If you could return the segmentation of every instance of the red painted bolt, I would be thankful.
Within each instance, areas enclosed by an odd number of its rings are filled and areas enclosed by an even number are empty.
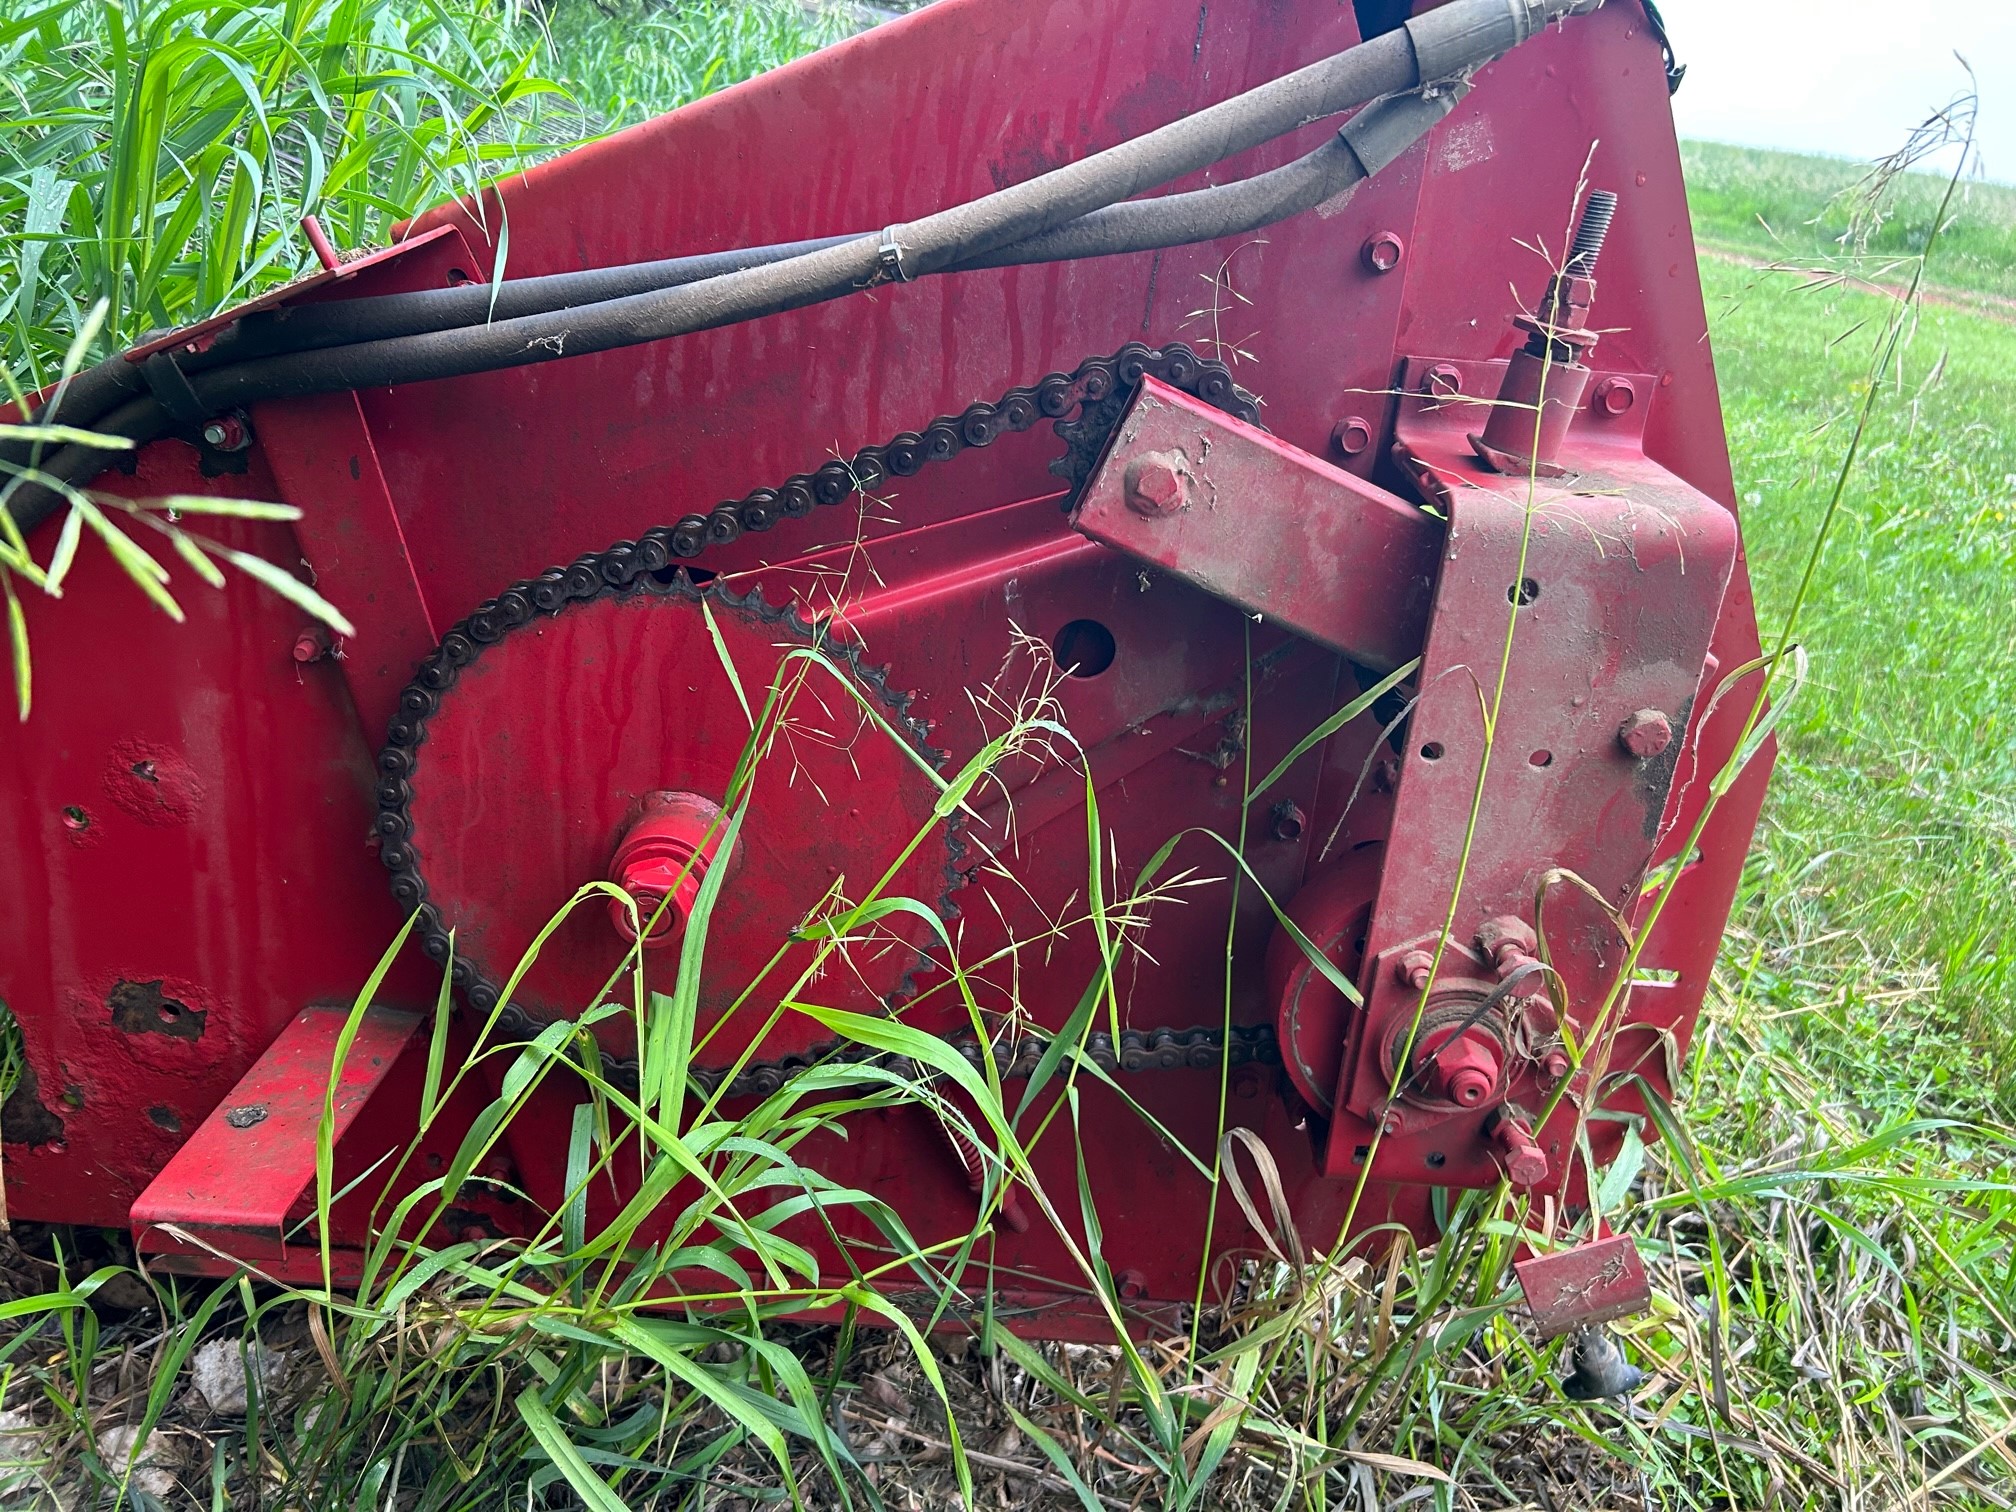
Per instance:
[[[1634,407],[1636,400],[1635,386],[1626,378],[1612,377],[1603,380],[1596,386],[1593,397],[1599,409],[1611,416],[1622,416]]]
[[[1513,914],[1491,918],[1479,927],[1476,937],[1477,946],[1501,969],[1507,967],[1507,956],[1531,957],[1537,947],[1537,935],[1532,927]]]
[[[1371,444],[1374,435],[1371,426],[1363,417],[1349,416],[1337,422],[1333,430],[1332,440],[1337,450],[1347,457],[1361,455]]]
[[[1642,709],[1633,713],[1619,729],[1618,740],[1621,747],[1632,756],[1642,759],[1656,758],[1670,746],[1673,736],[1671,724],[1665,714],[1655,709]]]
[[[1528,1128],[1516,1120],[1500,1117],[1492,1128],[1491,1136],[1512,1186],[1523,1189],[1530,1189],[1546,1179],[1549,1169],[1549,1162]]]
[[[292,658],[297,664],[309,664],[322,660],[331,653],[332,643],[329,633],[320,626],[309,626],[298,634],[292,648]]]
[[[1461,395],[1463,388],[1463,380],[1460,370],[1450,364],[1444,363],[1431,367],[1425,375],[1422,384],[1422,391],[1434,397],[1445,398]]]
[[[1389,231],[1381,231],[1370,238],[1364,243],[1361,254],[1368,271],[1380,274],[1391,272],[1398,266],[1404,256],[1405,244],[1398,235]]]
[[[1447,1032],[1427,1038],[1423,1046],[1423,1062],[1428,1068],[1426,1078],[1429,1093],[1464,1108],[1478,1108],[1490,1098],[1500,1079],[1501,1062],[1493,1044],[1479,1034]]]
[[[1567,1077],[1573,1068],[1570,1059],[1564,1050],[1558,1049],[1547,1052],[1542,1059],[1542,1068],[1546,1076],[1552,1081],[1557,1082]]]
[[[1397,976],[1402,984],[1418,992],[1427,985],[1434,965],[1433,953],[1426,950],[1413,950],[1404,955],[1397,964]]]
[[[1128,507],[1138,514],[1149,517],[1164,516],[1181,510],[1189,504],[1190,482],[1185,459],[1165,453],[1149,453],[1131,463],[1125,472],[1125,497]]]

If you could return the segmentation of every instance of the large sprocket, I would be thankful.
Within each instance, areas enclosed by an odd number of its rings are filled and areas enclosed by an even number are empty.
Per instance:
[[[754,1041],[764,1062],[800,1056],[833,1037],[816,1019],[776,1009],[786,995],[859,1011],[881,1011],[906,989],[929,931],[916,919],[843,947],[813,985],[800,984],[815,947],[791,937],[808,916],[860,898],[895,868],[881,895],[915,898],[949,913],[957,840],[932,813],[938,789],[918,760],[939,761],[899,694],[797,614],[668,569],[525,618],[484,644],[466,641],[452,680],[413,721],[397,786],[399,834],[380,832],[403,899],[420,908],[419,928],[427,953],[445,961],[453,928],[454,977],[476,1009],[492,1009],[521,957],[583,884],[610,877],[613,854],[653,793],[680,792],[722,804],[739,763],[754,749],[752,794],[707,933],[695,1067],[701,1072],[731,1065]],[[600,899],[577,907],[546,941],[504,1008],[510,1028],[526,1034],[629,988],[623,969],[629,946]],[[620,1063],[636,1055],[634,1021],[622,1014],[597,1026],[604,1053]],[[679,949],[643,951],[648,986],[670,992]],[[781,702],[772,721],[761,715],[774,686]]]

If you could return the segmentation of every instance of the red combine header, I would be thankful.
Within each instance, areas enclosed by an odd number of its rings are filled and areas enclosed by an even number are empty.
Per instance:
[[[683,1096],[733,1110],[779,1094],[845,1099],[899,1065],[943,1098],[844,1114],[800,1158],[934,1246],[993,1223],[958,1285],[1040,1335],[1103,1327],[1080,1224],[1030,1191],[1095,1194],[1111,1304],[1150,1321],[1193,1299],[1223,1260],[1396,1223],[1432,1239],[1440,1189],[1502,1187],[1565,1235],[1631,1118],[1673,1091],[1752,833],[1768,762],[1720,785],[1741,721],[1714,694],[1759,656],[1655,15],[1638,0],[1466,0],[1399,8],[1309,0],[945,1],[417,219],[394,246],[324,272],[80,374],[53,417],[136,442],[125,458],[78,442],[44,448],[41,474],[131,497],[217,493],[298,506],[298,523],[226,522],[223,539],[312,583],[355,627],[340,639],[249,578],[192,599],[180,628],[149,620],[119,564],[87,551],[61,600],[35,604],[38,705],[8,741],[0,992],[25,1038],[26,1072],[5,1113],[7,1195],[17,1217],[131,1227],[158,1265],[202,1273],[353,1277],[393,1194],[450,1180],[427,1238],[525,1236],[567,1206],[581,1076],[546,1075],[497,1133],[521,1041],[588,1058],[617,1097],[675,1116]],[[1643,1267],[1598,1221],[1593,1246],[1536,1253],[1521,1270],[1543,1331],[1561,1332],[1643,1303]],[[1072,1085],[1077,1130],[1033,1144],[1037,1183],[1002,1182],[998,1153],[955,1118],[968,1068],[1036,1126]],[[837,1275],[890,1252],[860,1204],[789,1218],[789,1232]],[[618,1157],[589,1194],[590,1219],[686,1201],[678,1182]],[[40,550],[61,497],[23,484],[8,506]],[[309,1221],[325,1117],[339,1192],[325,1235]],[[1223,1148],[1255,1200],[1243,1210],[1207,1174]],[[445,1043],[431,1029],[444,971],[454,988]]]

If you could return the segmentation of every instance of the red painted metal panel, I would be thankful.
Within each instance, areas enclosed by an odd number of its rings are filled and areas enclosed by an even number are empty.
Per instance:
[[[1439,523],[1410,504],[1259,430],[1149,379],[1131,405],[1107,454],[1081,495],[1072,524],[1094,540],[1166,568],[1194,586],[1383,672],[1419,654],[1425,635],[1442,534]]]
[[[112,489],[131,494],[223,488],[302,504],[303,529],[226,525],[230,543],[312,569],[360,627],[349,661],[295,662],[301,616],[245,583],[190,593],[187,627],[147,622],[114,569],[87,555],[62,602],[36,606],[43,661],[35,723],[0,737],[19,777],[0,798],[0,850],[18,878],[19,904],[0,925],[0,993],[23,1024],[33,1082],[7,1133],[17,1215],[113,1223],[305,1003],[349,998],[401,922],[371,845],[387,693],[435,634],[514,582],[1139,338],[1233,355],[1275,441],[1248,437],[1297,486],[1410,488],[1391,452],[1407,358],[1427,354],[1488,379],[1515,339],[1506,290],[1546,276],[1520,243],[1562,239],[1583,165],[1624,198],[1603,271],[1599,377],[1631,376],[1638,403],[1571,436],[1704,518],[1733,504],[1658,47],[1629,0],[1559,28],[1489,70],[1442,129],[1353,195],[1249,239],[1158,254],[925,280],[713,333],[513,372],[266,408],[244,478],[202,480],[192,448],[160,442]],[[1042,427],[704,556],[726,588],[792,603],[875,666],[955,765],[993,732],[979,690],[1010,698],[1032,672],[1029,649],[1090,623],[1111,639],[1111,665],[1054,689],[1093,775],[1117,888],[1176,830],[1194,828],[1175,861],[1222,879],[1241,832],[1256,883],[1319,914],[1370,908],[1369,883],[1331,880],[1344,859],[1437,883],[1393,814],[1418,788],[1374,716],[1302,755],[1252,815],[1243,790],[1362,686],[1336,652],[1072,532],[1047,466],[1061,445]],[[878,226],[1029,177],[1352,43],[1349,6],[1120,0],[946,0],[857,40],[504,182],[479,218],[442,210],[419,224],[462,231],[355,277],[345,291],[424,287],[490,271],[487,232],[509,210],[513,277]],[[589,881],[617,840],[613,789],[680,780],[616,768],[725,734],[676,727],[690,636],[602,645],[558,617],[538,620],[513,696],[479,704],[470,678],[460,734],[417,756],[447,783],[435,847],[489,847],[458,888],[459,925],[499,915],[497,959],[537,898],[484,893],[482,866],[559,854],[566,828],[607,831],[540,884]],[[1014,760],[967,825],[955,925],[989,1013],[1060,1024],[1099,959],[1088,929],[1056,927],[1082,905],[1088,870],[1083,770],[1054,752]],[[1154,907],[1150,948],[1127,959],[1119,1006],[1124,1027],[1272,1024],[1274,915],[1255,887],[1215,883]],[[1136,1272],[1142,1308],[1193,1295],[1214,1192],[1119,1101],[1088,1088],[1082,1137],[1114,1267]],[[1477,896],[1514,897],[1561,835],[1596,836],[1588,867],[1613,898],[1697,810],[1703,783],[1678,784],[1661,817],[1627,781],[1590,793],[1563,780],[1603,727],[1592,710],[1489,816],[1534,843],[1472,879]],[[1688,986],[1633,989],[1640,1060],[1686,1039],[1762,793],[1762,764],[1727,799],[1644,956]],[[1293,1091],[1363,1070],[1337,1053],[1283,1085],[1256,1067],[1233,1073],[1233,1120],[1266,1139],[1307,1240],[1328,1243],[1350,1202],[1352,1142]],[[863,1117],[804,1155],[892,1203],[926,1242],[965,1231],[974,1202],[959,1160],[921,1111]],[[1039,1224],[996,1245],[1025,1327],[1097,1331],[1062,1241]],[[915,803],[880,790],[855,830],[795,796],[761,843],[854,873]],[[1426,1181],[1495,1181],[1479,1118],[1460,1159],[1381,1168],[1355,1219],[1432,1231]],[[545,1207],[557,1202],[570,1094],[554,1086],[511,1135],[511,1177]],[[1703,666],[1651,661],[1617,641],[1569,647],[1578,669],[1679,712]],[[1207,1161],[1219,1135],[1211,1072],[1142,1075],[1129,1091]],[[1723,593],[1711,653],[1728,669],[1756,648],[1742,571]],[[407,1009],[431,1003],[434,968],[404,961],[382,996]],[[745,924],[788,929],[797,895],[781,882],[755,900]],[[1273,165],[1321,139],[1321,125],[1196,181]],[[1071,1140],[1048,1140],[1037,1162],[1055,1191],[1076,1186]],[[1729,722],[1698,727],[1687,745],[1707,771],[1727,754]],[[924,970],[916,1023],[959,1028]],[[368,1204],[339,1215],[338,1249],[364,1242]],[[1312,1005],[1301,1021],[1349,1035],[1353,1016]],[[1219,1254],[1258,1243],[1220,1211]],[[1427,905],[1417,895],[1389,933],[1403,947]],[[759,675],[782,654],[749,638]],[[700,718],[733,724],[713,694]]]
[[[304,512],[295,532],[319,593],[342,609],[360,633],[332,647],[367,739],[375,739],[390,722],[413,667],[436,646],[437,634],[409,557],[398,515],[354,395],[324,400],[279,400],[258,406],[253,419],[282,494]],[[315,647],[327,642],[327,636],[311,627],[304,630]]]

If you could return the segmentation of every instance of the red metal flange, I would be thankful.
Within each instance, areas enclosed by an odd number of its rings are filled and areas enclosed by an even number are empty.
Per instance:
[[[644,947],[657,949],[680,938],[697,902],[702,882],[716,861],[728,819],[712,801],[691,792],[660,791],[644,795],[639,815],[626,832],[611,861],[608,875],[628,895],[645,930]],[[611,898],[607,906],[612,923],[627,942],[637,940],[636,926],[622,900]]]

